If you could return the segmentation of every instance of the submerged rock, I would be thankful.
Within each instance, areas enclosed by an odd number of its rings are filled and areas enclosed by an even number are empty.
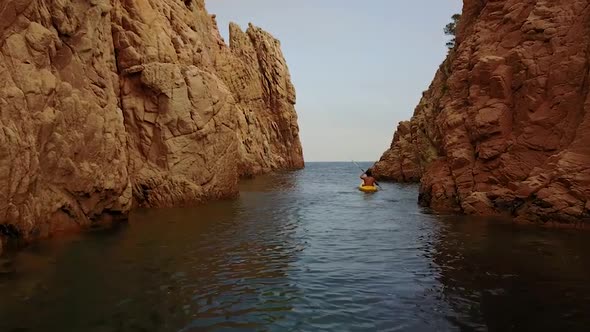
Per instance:
[[[456,38],[456,44],[436,74],[433,82],[417,107],[411,121],[401,123],[391,145],[373,169],[378,177],[400,181],[421,181],[420,203],[438,210],[487,215],[509,214],[524,220],[576,223],[590,221],[590,93],[589,86],[590,8],[586,0],[558,1],[526,0],[481,1],[465,0]]]
[[[189,1],[165,0],[87,1],[5,0],[0,11],[0,223],[14,226],[25,239],[124,218],[133,206],[164,207],[194,204],[205,200],[236,196],[239,176],[304,166],[295,109],[295,93],[278,40],[252,25],[245,33],[232,23],[231,46],[226,45],[219,34],[214,17],[206,12],[203,0]]]

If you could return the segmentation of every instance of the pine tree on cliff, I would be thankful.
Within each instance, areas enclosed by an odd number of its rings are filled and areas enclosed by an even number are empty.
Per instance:
[[[453,49],[455,45],[456,39],[455,34],[456,36],[456,29],[459,21],[461,17],[461,14],[455,14],[451,17],[453,21],[447,24],[444,29],[444,33],[447,35],[452,36],[452,39],[446,43],[446,45],[449,49]]]

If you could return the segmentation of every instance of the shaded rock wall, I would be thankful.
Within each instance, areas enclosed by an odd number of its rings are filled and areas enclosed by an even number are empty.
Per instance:
[[[590,4],[585,0],[552,1],[542,0],[513,0],[493,1],[465,0],[455,48],[449,54],[422,100],[410,122],[401,124],[390,148],[374,167],[378,176],[399,181],[421,181],[420,202],[437,210],[474,214],[508,214],[525,220],[571,222],[589,221],[590,213],[590,107],[589,90]]]
[[[251,26],[244,32],[232,24],[231,47],[226,45],[219,34],[214,17],[206,13],[204,1],[154,0],[5,0],[0,5],[0,238],[31,238],[123,217],[133,206],[156,207],[182,206],[210,199],[236,196],[239,177],[281,169],[303,168],[302,153],[295,110],[295,94],[279,42],[261,29]]]

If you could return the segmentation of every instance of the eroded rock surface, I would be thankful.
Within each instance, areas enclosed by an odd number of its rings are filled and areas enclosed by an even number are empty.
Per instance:
[[[232,23],[230,46],[226,45],[219,34],[214,17],[206,12],[204,1],[158,0],[4,0],[0,5],[0,238],[33,238],[124,217],[133,206],[160,207],[189,205],[211,199],[236,196],[239,177],[281,169],[302,168],[303,161],[295,108],[295,93],[279,42],[269,34],[251,25],[245,33]]]
[[[416,110],[411,121],[400,124],[391,147],[374,167],[380,177],[401,181],[421,181],[420,203],[440,210],[471,214],[509,214],[521,219],[540,221],[587,222],[590,217],[590,101],[589,89],[590,5],[586,0],[553,1],[541,0],[518,0],[487,1],[465,0],[455,49],[451,51]]]

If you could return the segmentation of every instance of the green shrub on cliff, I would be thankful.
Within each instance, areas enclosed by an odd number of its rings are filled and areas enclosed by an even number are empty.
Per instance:
[[[461,14],[454,14],[452,17],[452,22],[448,23],[444,28],[444,32],[446,36],[447,35],[452,36],[452,39],[446,43],[446,46],[450,49],[454,48],[456,40],[456,29],[459,21],[461,17]]]

